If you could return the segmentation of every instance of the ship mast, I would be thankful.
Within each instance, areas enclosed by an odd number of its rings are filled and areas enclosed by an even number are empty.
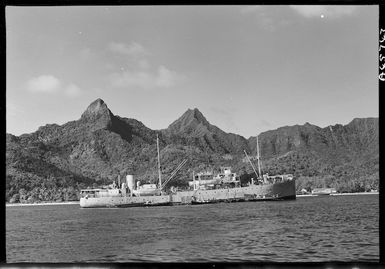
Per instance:
[[[261,177],[262,177],[261,173],[260,162],[259,145],[258,136],[257,134],[257,154],[258,168],[258,172],[260,176]]]
[[[248,155],[246,151],[244,149],[244,152],[246,156],[247,159],[252,167],[253,170],[257,177],[257,178],[261,176],[256,172],[255,168]]]
[[[192,176],[193,174],[193,189],[196,190],[195,179],[195,175],[193,170]]]
[[[157,145],[158,161],[158,166],[159,182],[159,187],[160,189],[162,185],[161,178],[161,173],[160,158],[159,144],[159,140],[158,135],[157,133]]]

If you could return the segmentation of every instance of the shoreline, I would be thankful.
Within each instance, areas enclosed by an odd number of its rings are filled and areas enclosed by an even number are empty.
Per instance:
[[[302,197],[309,197],[326,196],[340,196],[357,195],[372,195],[379,194],[379,192],[358,192],[356,193],[335,193],[328,195],[314,195],[310,194],[296,195],[297,198]]]
[[[6,203],[6,207],[23,206],[40,206],[57,205],[64,205],[79,204],[79,201],[69,201],[67,202],[50,202],[34,203],[28,204],[30,203]]]
[[[6,203],[6,207],[25,206],[40,206],[59,205],[77,205],[81,202],[79,201],[70,201],[66,202],[50,202],[34,203],[30,204],[26,203]],[[357,195],[375,195],[380,193],[378,192],[359,192],[357,193],[338,193],[330,194],[329,196],[338,196]],[[308,197],[317,197],[320,195],[304,194],[302,195],[296,195],[297,198]],[[324,195],[327,196],[328,196],[328,195]]]

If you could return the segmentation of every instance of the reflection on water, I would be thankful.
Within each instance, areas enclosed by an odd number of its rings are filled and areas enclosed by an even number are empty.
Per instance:
[[[343,196],[298,198],[296,201],[227,203],[191,206],[158,207],[114,209],[80,209],[78,205],[7,207],[6,212],[7,262],[121,262],[150,261],[154,262],[239,261],[307,262],[320,261],[379,261],[379,206],[378,195],[361,195],[359,196]]]

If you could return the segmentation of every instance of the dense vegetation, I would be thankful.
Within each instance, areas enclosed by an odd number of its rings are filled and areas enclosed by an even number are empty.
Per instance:
[[[256,156],[256,137],[244,138],[236,134],[226,133],[208,122],[197,109],[187,111],[166,129],[157,131],[151,130],[138,121],[113,115],[102,100],[98,99],[89,106],[79,120],[69,122],[61,126],[54,124],[41,127],[36,132],[17,137],[7,133],[6,156],[6,197],[8,202],[68,201],[77,200],[80,188],[97,187],[111,183],[120,175],[122,179],[128,174],[132,174],[143,182],[156,182],[158,177],[156,158],[156,135],[159,134],[163,180],[167,179],[182,160],[187,159],[187,163],[169,185],[186,188],[193,173],[205,170],[218,169],[222,166],[229,166],[241,176],[241,182],[246,183],[255,175],[242,150],[246,150],[250,156]],[[259,134],[259,143],[263,159],[262,170],[271,174],[291,173],[296,177],[297,192],[303,189],[310,190],[317,187],[334,187],[340,192],[354,192],[378,189],[379,179],[378,119],[373,118],[355,119],[346,126],[338,125],[322,128],[309,124],[284,127]]]

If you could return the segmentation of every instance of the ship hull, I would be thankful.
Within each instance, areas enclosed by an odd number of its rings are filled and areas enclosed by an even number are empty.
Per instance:
[[[328,193],[312,193],[313,196],[329,196],[332,194]]]
[[[295,180],[285,181],[286,182],[262,185],[252,185],[247,187],[243,187],[223,189],[206,190],[184,191],[175,193],[168,195],[137,197],[124,196],[120,197],[110,197],[82,198],[80,200],[80,207],[85,208],[110,207],[133,207],[156,206],[199,204],[226,202],[262,201],[275,200],[291,200],[296,199],[295,184]]]
[[[170,205],[170,199],[169,195],[163,195],[159,196],[154,196],[132,197],[128,196],[114,197],[103,197],[81,198],[80,201],[80,206],[83,208],[87,208],[110,207],[134,207],[147,206],[166,205]]]
[[[193,199],[192,204],[208,203],[227,202],[257,201],[280,200],[289,200],[296,199],[295,188],[295,180],[272,184],[262,185],[254,185],[246,187],[216,190],[206,190],[208,191],[199,190],[194,196],[195,199]]]

